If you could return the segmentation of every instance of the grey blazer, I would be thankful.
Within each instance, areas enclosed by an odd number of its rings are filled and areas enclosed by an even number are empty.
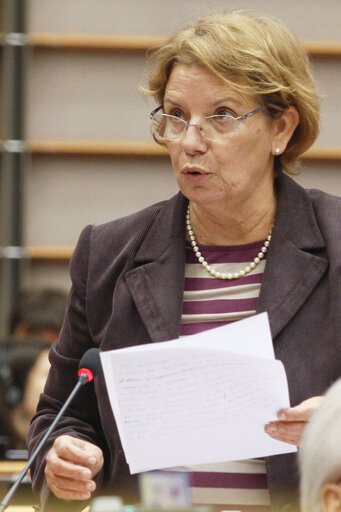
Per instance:
[[[106,350],[176,338],[179,334],[183,289],[185,256],[185,212],[188,201],[179,193],[172,198],[132,215],[103,225],[85,227],[71,261],[72,287],[60,339],[51,350],[51,371],[28,436],[29,448],[31,453],[76,381],[78,362],[83,353],[94,345]],[[282,175],[276,179],[278,204],[276,218],[258,303],[258,312],[268,311],[276,357],[283,361],[288,376],[291,404],[295,405],[308,397],[321,394],[341,374],[341,239],[340,235],[341,199],[316,190],[304,190],[289,177]],[[98,483],[109,486],[113,494],[125,494],[131,502],[137,481],[129,475],[102,377],[94,385],[90,384],[83,388],[33,467],[32,474],[35,489],[47,495],[44,485],[44,457],[56,436],[66,433],[86,439],[99,445],[105,454],[105,466],[97,478]],[[297,496],[298,473],[295,455],[290,454],[266,458],[271,501],[274,510],[294,509]],[[72,509],[65,502],[65,510]],[[74,502],[72,510],[77,510]]]

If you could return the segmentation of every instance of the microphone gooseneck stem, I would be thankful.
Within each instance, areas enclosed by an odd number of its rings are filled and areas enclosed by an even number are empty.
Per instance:
[[[32,464],[35,460],[48,438],[55,428],[58,422],[63,415],[80,388],[80,387],[88,382],[87,376],[82,373],[79,377],[78,381],[68,398],[53,421],[38,445],[29,459],[27,464],[18,476],[16,480],[5,496],[0,505],[0,512],[4,511],[8,505],[12,497],[28,471]]]

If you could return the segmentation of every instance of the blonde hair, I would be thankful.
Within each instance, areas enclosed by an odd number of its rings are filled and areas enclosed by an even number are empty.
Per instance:
[[[323,486],[327,483],[331,483],[339,481],[341,477],[341,438],[340,434],[341,428],[341,379],[338,379],[328,390],[321,404],[313,415],[305,428],[301,445],[299,452],[299,460],[301,477],[300,484],[301,512],[322,512],[322,507],[320,501],[320,496]]]
[[[168,80],[172,69],[178,64],[203,66],[224,82],[232,89],[255,97],[259,104],[266,107],[266,115],[277,120],[289,106],[295,106],[300,116],[300,121],[284,153],[275,159],[275,169],[289,172],[297,163],[298,157],[311,146],[316,139],[319,132],[319,96],[310,70],[308,57],[303,47],[296,37],[278,21],[266,16],[259,16],[246,12],[239,12],[216,14],[205,17],[170,37],[162,47],[149,55],[152,68],[149,75],[149,88],[142,90],[144,94],[152,96],[162,105]]]

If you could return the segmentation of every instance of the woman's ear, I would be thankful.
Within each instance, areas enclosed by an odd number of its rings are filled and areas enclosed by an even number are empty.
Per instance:
[[[299,123],[299,115],[297,110],[293,105],[285,111],[280,119],[274,121],[274,130],[272,150],[272,154],[278,156],[284,152],[295,130]]]
[[[341,512],[341,484],[335,483],[328,483],[323,486],[320,495],[321,508],[322,512]]]

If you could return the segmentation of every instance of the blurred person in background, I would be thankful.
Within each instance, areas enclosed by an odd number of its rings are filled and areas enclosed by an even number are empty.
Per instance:
[[[62,326],[67,300],[67,293],[61,290],[53,288],[41,288],[39,289],[26,289],[20,292],[18,299],[13,308],[10,315],[10,335],[18,339],[29,336],[37,337],[48,341],[52,343],[58,339],[59,333]]]
[[[106,350],[167,340],[213,328],[264,311],[268,313],[276,357],[283,362],[287,374],[292,408],[280,412],[277,421],[266,426],[265,431],[274,438],[299,446],[304,427],[321,400],[320,396],[341,373],[341,304],[340,233],[341,199],[316,190],[304,190],[287,173],[294,173],[298,158],[315,142],[319,132],[319,97],[304,48],[294,35],[279,22],[268,17],[236,12],[205,17],[174,35],[155,53],[146,93],[154,97],[158,105],[150,114],[154,139],[168,148],[180,191],[176,196],[129,216],[103,225],[88,226],[83,230],[71,262],[72,287],[61,335],[51,350],[51,371],[29,434],[29,446],[32,453],[76,383],[79,360],[93,346]],[[111,409],[103,376],[82,389],[35,462],[32,472],[35,488],[54,510],[53,496],[72,510],[82,509],[94,491],[104,485],[130,500],[137,480],[129,473]],[[295,454],[284,454],[259,460],[232,461],[200,467],[190,466],[176,469],[190,473],[192,504],[210,504],[215,510],[232,509],[245,511],[294,510],[297,505],[298,475]]]
[[[0,432],[2,437],[3,455],[4,457],[6,450],[21,450],[26,448],[26,437],[30,422],[35,412],[39,397],[43,390],[50,366],[48,358],[50,344],[42,339],[28,338],[24,341],[11,339],[1,343],[0,350]]]
[[[301,478],[300,488],[301,496],[301,512],[341,512],[341,378],[328,389],[319,407],[312,416],[304,432],[299,454]]]

